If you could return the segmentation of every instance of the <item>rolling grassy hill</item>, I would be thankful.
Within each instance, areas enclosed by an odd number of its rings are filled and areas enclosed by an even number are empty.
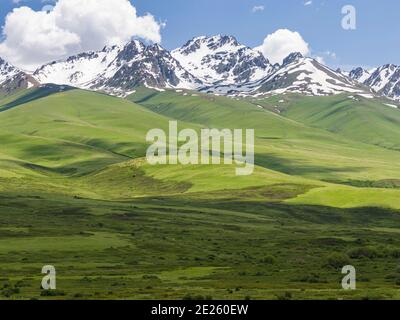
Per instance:
[[[288,95],[275,97],[252,102],[257,103],[286,117],[307,125],[325,129],[331,132],[336,133],[351,139],[399,151],[400,149],[400,109],[395,108],[393,102],[383,99],[372,99],[357,95],[352,97],[347,94],[327,97],[305,97],[297,95]]]
[[[65,298],[88,299],[102,298],[171,299],[212,297],[218,299],[399,298],[400,271],[397,267],[400,225],[400,154],[397,150],[397,111],[371,101],[355,101],[354,110],[342,96],[313,99],[290,96],[277,111],[275,106],[282,97],[259,100],[239,100],[184,91],[157,91],[141,88],[125,100],[87,91],[51,86],[27,90],[14,96],[0,98],[0,298]],[[147,147],[145,137],[148,130],[156,128],[168,129],[168,120],[179,120],[179,128],[254,128],[256,132],[256,167],[253,176],[236,177],[233,165],[214,166],[148,165],[144,158]],[[340,286],[340,265],[350,263],[355,265],[360,278],[357,292],[344,292]],[[52,263],[57,269],[58,290],[51,294],[39,289],[41,266]],[[357,131],[358,122],[364,124],[364,133],[382,128],[382,140],[367,139]],[[357,119],[357,113],[371,113],[367,119]],[[342,121],[346,114],[350,114],[349,122]]]
[[[317,128],[283,116],[262,107],[252,102],[212,96],[195,94],[188,92],[177,92],[173,91],[150,93],[146,90],[147,96],[140,91],[127,98],[139,103],[157,113],[183,121],[190,121],[207,127],[228,128],[254,128],[256,132],[256,161],[258,165],[287,174],[328,181],[343,182],[350,180],[378,181],[384,179],[400,179],[400,172],[398,162],[400,154],[393,150],[386,150],[366,142],[362,143],[350,137],[332,133],[326,128]],[[327,97],[325,101],[328,109],[331,98]],[[392,126],[392,122],[388,120],[388,126]],[[385,110],[390,108],[382,106]],[[400,128],[396,132],[400,133]]]

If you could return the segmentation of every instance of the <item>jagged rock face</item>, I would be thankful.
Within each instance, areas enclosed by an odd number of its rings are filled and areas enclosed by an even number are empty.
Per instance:
[[[304,58],[302,54],[298,52],[294,52],[296,53],[292,53],[287,57],[283,60],[282,67],[284,67],[292,63],[294,63],[298,62]]]
[[[349,76],[352,79],[357,81],[361,83],[364,83],[371,75],[372,74],[368,71],[360,67],[350,71]]]
[[[400,67],[392,64],[388,64],[381,67],[375,69],[371,71],[368,71],[360,67],[355,69],[350,72],[350,77],[369,87],[377,93],[382,95],[393,99],[400,100]]]
[[[95,81],[90,88],[106,88],[124,91],[131,91],[138,86],[143,85],[156,88],[175,88],[184,87],[195,88],[201,85],[201,82],[194,77],[181,67],[179,63],[172,57],[170,53],[158,45],[154,45],[146,47],[135,55],[132,55],[131,45],[128,45],[118,54],[114,62],[115,65],[120,66],[113,76],[108,78],[102,74],[101,81]]]
[[[385,96],[396,99],[400,99],[400,67],[392,64],[388,64],[381,67],[376,70],[371,75],[364,83],[375,91]]]
[[[1,58],[0,59],[0,83],[2,83],[8,79],[14,76],[20,72],[17,68],[13,66]]]
[[[18,91],[22,89],[26,89],[39,86],[41,85],[31,76],[23,72],[20,72],[0,84],[0,92],[1,92],[8,95]]]
[[[5,94],[11,94],[19,90],[29,88],[40,84],[32,77],[4,60],[0,57],[0,93]]]
[[[177,49],[172,52],[173,57],[180,62],[183,67],[207,85],[236,85],[258,80],[270,74],[275,69],[264,56],[259,52],[242,45],[233,37],[219,35],[211,37],[201,37],[195,38],[188,42],[182,47]]]

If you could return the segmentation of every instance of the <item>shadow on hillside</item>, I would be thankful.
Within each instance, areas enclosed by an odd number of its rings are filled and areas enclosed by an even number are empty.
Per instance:
[[[308,174],[330,174],[334,175],[340,173],[361,172],[365,169],[362,167],[331,167],[319,165],[311,165],[303,163],[301,160],[292,160],[285,158],[278,157],[270,154],[257,154],[255,158],[256,165],[272,170],[281,172],[290,175],[300,175],[300,176]]]
[[[76,88],[68,86],[63,86],[52,84],[46,84],[33,91],[28,93],[17,99],[9,103],[2,106],[0,106],[0,112],[4,112],[5,111],[16,107],[23,104],[39,99],[43,98],[56,93],[69,91],[72,90],[76,89]]]

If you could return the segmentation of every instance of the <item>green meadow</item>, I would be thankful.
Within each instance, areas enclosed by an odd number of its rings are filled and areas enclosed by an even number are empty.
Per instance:
[[[141,88],[125,99],[66,87],[48,86],[0,97],[0,299],[350,299],[400,299],[400,110],[388,107],[385,100],[340,95],[332,97],[305,97],[294,95],[239,99],[182,91],[167,90],[162,92]],[[169,120],[178,120],[179,129],[190,128],[196,130],[203,128],[255,129],[255,170],[251,176],[235,176],[236,165],[149,165],[145,158],[147,148],[146,133],[153,128],[168,130]],[[41,290],[41,270],[44,265],[53,265],[57,272],[57,291]],[[342,290],[342,267],[351,264],[357,269],[357,291]]]

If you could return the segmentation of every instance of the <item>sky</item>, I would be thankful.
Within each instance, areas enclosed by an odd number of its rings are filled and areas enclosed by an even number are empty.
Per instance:
[[[0,24],[3,28],[0,43],[0,56],[9,60],[14,64],[28,68],[44,62],[55,60],[77,51],[100,49],[111,42],[122,42],[133,36],[141,38],[148,42],[159,42],[169,50],[179,47],[195,36],[222,34],[235,36],[239,42],[250,47],[260,47],[265,54],[277,55],[275,46],[279,44],[291,48],[300,46],[306,54],[317,58],[332,67],[340,67],[346,70],[359,66],[369,68],[389,63],[400,64],[400,1],[395,0],[145,0],[107,0],[0,0]],[[347,30],[342,27],[343,14],[341,9],[346,5],[352,5],[355,9],[356,24],[354,30]],[[46,5],[56,5],[53,13],[39,12]],[[280,28],[291,32],[276,33]],[[270,34],[268,41],[263,42]]]

